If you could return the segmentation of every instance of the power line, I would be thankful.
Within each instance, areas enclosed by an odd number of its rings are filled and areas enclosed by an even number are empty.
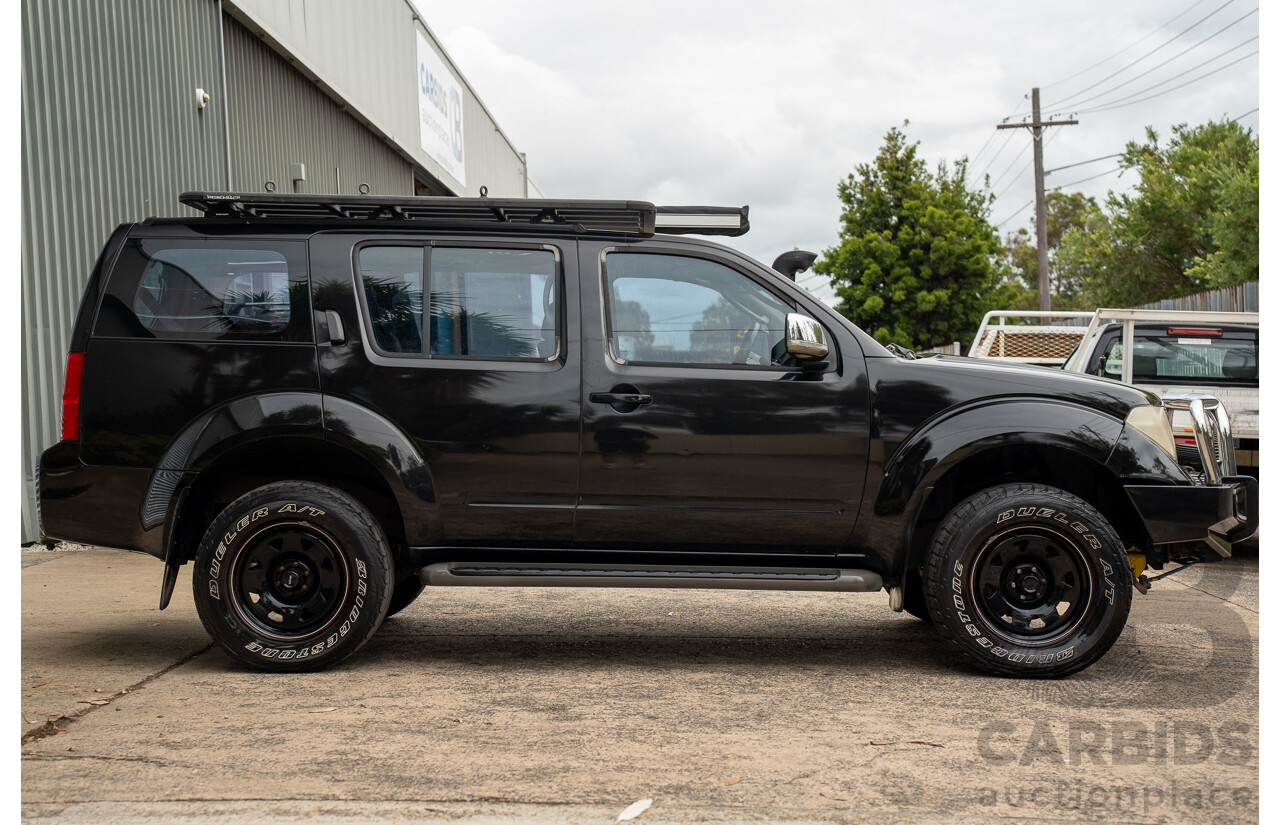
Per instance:
[[[1004,224],[1018,216],[1025,208],[1034,204],[1035,199],[1033,198],[1019,207],[1011,214],[1002,221],[995,225],[997,229],[1001,228]]]
[[[1122,175],[1127,170],[1117,166],[1113,168],[1091,176],[1054,187],[1052,191],[1058,191],[1064,188],[1077,185],[1094,179],[1108,175],[1119,170]]]
[[[1160,45],[1112,73],[1090,85],[1062,99],[1062,102],[1078,97],[1085,92],[1089,91],[1143,61],[1148,57],[1162,49],[1216,14],[1236,0],[1227,0],[1227,1],[1199,20]],[[1062,103],[1055,103],[1052,108],[1060,108]]]
[[[1031,144],[1027,144],[1014,158],[1001,174],[992,183],[993,188],[1001,183],[1012,169],[1031,148]]]
[[[1139,92],[1108,104],[1088,109],[1081,110],[1081,114],[1107,111],[1148,101],[1173,91],[1186,87],[1235,65],[1260,53],[1256,50],[1232,62],[1197,77],[1189,81],[1140,99],[1127,102],[1121,102],[1144,92]],[[1166,80],[1161,83],[1151,87],[1144,91],[1149,91],[1170,81]],[[1176,79],[1179,75],[1169,79]]]
[[[1023,164],[1023,168],[1019,169],[1017,173],[1014,175],[1014,179],[1010,180],[1009,185],[1000,191],[1000,194],[997,194],[996,198],[997,202],[1001,198],[1005,196],[1005,192],[1009,192],[1023,175],[1024,171],[1027,171],[1028,166],[1032,165],[1037,160],[1033,158]],[[1044,140],[1044,146],[1048,146],[1061,132],[1051,132]]]
[[[1112,60],[1163,30],[1194,9],[1202,4],[1206,0],[1198,0],[1172,18],[1128,46],[1088,67],[1068,76],[1041,87],[1047,89],[1078,77]]]
[[[1045,174],[1047,175],[1053,172],[1062,170],[1103,160],[1122,156],[1121,152],[1112,154],[1058,167],[1051,169],[1045,170]]]
[[[1091,112],[1102,111],[1111,108],[1118,108],[1117,104],[1123,104],[1128,105],[1125,102],[1154,90],[1208,64],[1241,46],[1258,39],[1257,36],[1250,41],[1247,41],[1232,49],[1219,55],[1214,58],[1197,65],[1146,88],[1117,99],[1100,104],[1096,107],[1079,110],[1086,113]],[[1242,61],[1252,55],[1259,53],[1256,51],[1248,55],[1246,55],[1238,60],[1220,67],[1211,72],[1207,73],[1196,80],[1201,79]],[[1196,81],[1194,80],[1173,88],[1180,88]],[[1174,89],[1168,89],[1167,91],[1171,91]]]
[[[1139,74],[1107,90],[1078,101],[1072,103],[1071,108],[1077,109],[1085,104],[1114,92],[1144,77],[1178,59],[1258,12],[1256,7],[1255,9],[1174,56]],[[1258,39],[1257,35],[1187,70],[1188,72],[1206,65],[1221,57]],[[1168,78],[1165,82],[1174,78]]]
[[[996,196],[997,200],[1001,197],[1019,181],[1023,173],[1031,166],[1034,161],[1034,157],[1033,159],[1028,159],[1027,163],[1022,166],[1010,181],[1008,185],[998,194]]]
[[[1000,148],[995,154],[991,156],[983,170],[979,173],[979,177],[985,176],[990,169],[997,158],[1001,155],[1012,139],[1014,133],[1010,132],[1009,136],[1003,144],[1001,144]]]
[[[1238,122],[1244,118],[1250,115],[1259,111],[1259,107],[1255,107],[1255,108],[1233,119],[1234,122]]]
[[[993,128],[984,144],[970,162],[970,164],[976,164],[977,162],[990,144],[998,132],[999,131]]]
[[[971,159],[969,164],[966,168],[965,182],[967,183],[969,179],[971,170],[975,167],[984,152],[998,133],[999,129],[993,129],[983,146],[975,156]],[[1001,148],[988,162],[982,173],[983,175],[992,164],[1012,138],[1012,133],[1001,146]],[[1004,118],[1006,122],[1017,110],[1025,96],[1016,102],[1012,112]]]

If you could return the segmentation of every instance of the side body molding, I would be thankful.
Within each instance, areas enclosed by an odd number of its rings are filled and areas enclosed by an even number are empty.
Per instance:
[[[880,563],[875,568],[894,578],[906,567],[913,528],[936,484],[961,462],[986,451],[1025,446],[1055,450],[1096,465],[1098,472],[1109,473],[1106,463],[1122,431],[1122,423],[1114,417],[1073,402],[1036,397],[1019,398],[1004,396],[959,405],[940,411],[910,431],[893,421],[881,421],[880,439],[873,438],[872,460],[868,469],[868,488],[852,544]]]

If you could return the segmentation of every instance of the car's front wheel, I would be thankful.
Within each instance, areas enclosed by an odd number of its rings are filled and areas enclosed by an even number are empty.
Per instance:
[[[233,659],[259,669],[273,671],[317,670],[336,664],[356,651],[372,636],[386,614],[392,590],[392,557],[384,532],[361,504],[339,490],[311,482],[277,482],[255,489],[228,505],[210,524],[196,554],[193,573],[194,598],[201,620],[212,637]]]
[[[1058,489],[1037,484],[1019,483],[989,488],[959,503],[939,526],[926,560],[925,593],[936,628],[978,666],[996,674],[1029,677],[1061,677],[1090,666],[1111,647],[1126,624],[1132,596],[1132,576],[1125,547],[1104,517],[1084,500]]]

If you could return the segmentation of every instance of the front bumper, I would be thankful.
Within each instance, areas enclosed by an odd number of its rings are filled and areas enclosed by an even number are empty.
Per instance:
[[[1232,544],[1251,538],[1258,530],[1259,506],[1258,480],[1247,476],[1225,476],[1218,485],[1130,485],[1125,487],[1126,493],[1143,521],[1154,545],[1204,541],[1222,558],[1230,557]]]

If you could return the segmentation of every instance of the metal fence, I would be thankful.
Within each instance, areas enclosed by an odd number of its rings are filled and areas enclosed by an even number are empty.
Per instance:
[[[1254,281],[1207,291],[1177,298],[1173,298],[1141,305],[1133,308],[1143,309],[1205,311],[1244,312],[1259,312],[1259,282]]]

